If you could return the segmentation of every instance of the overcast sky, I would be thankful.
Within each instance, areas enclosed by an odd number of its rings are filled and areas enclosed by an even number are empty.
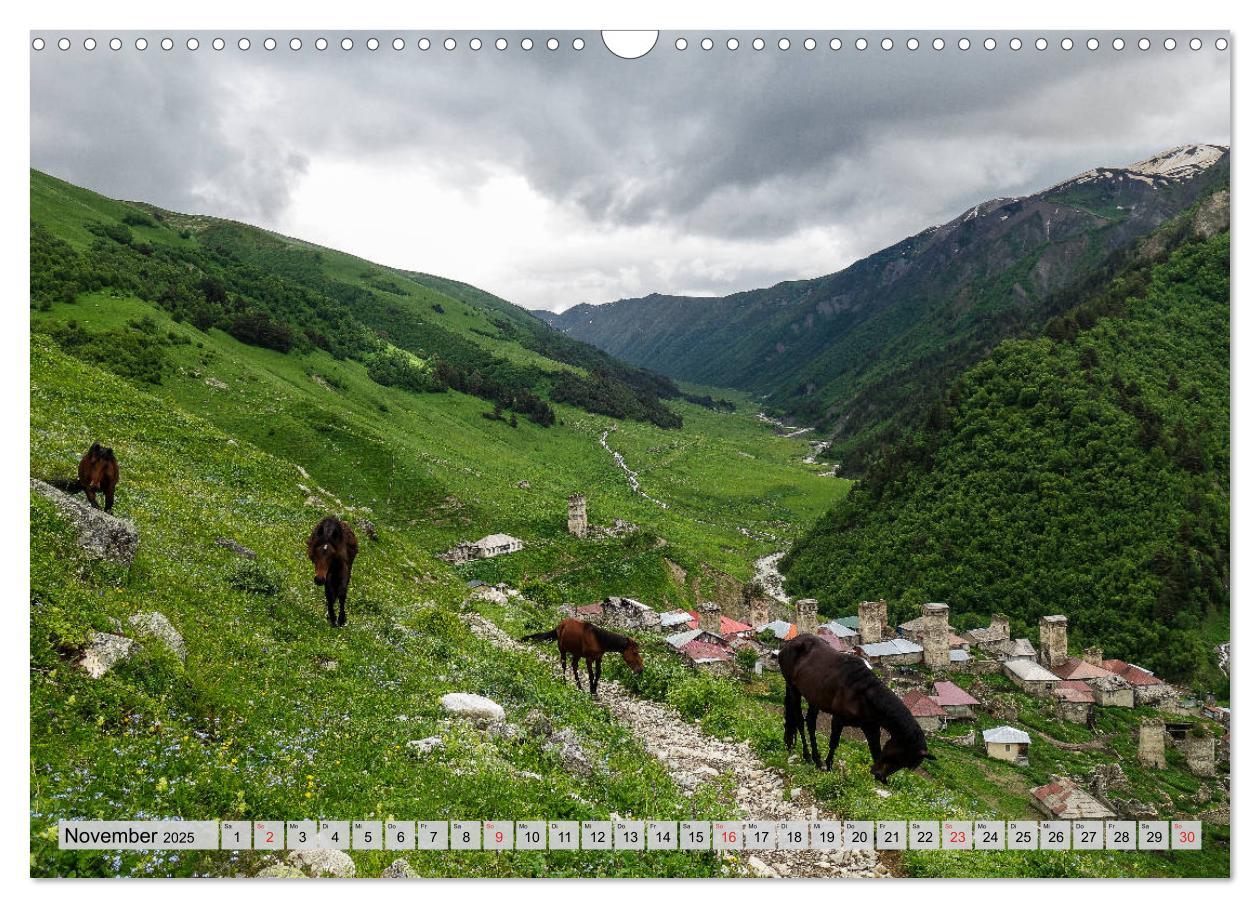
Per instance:
[[[97,50],[32,51],[31,166],[114,197],[148,201],[170,209],[235,218],[395,266],[461,279],[529,308],[561,309],[654,292],[711,295],[828,273],[988,198],[1033,192],[1094,166],[1128,164],[1175,145],[1230,142],[1229,56],[1210,47],[1138,50],[1131,34],[1125,51],[1087,50],[1079,34],[1073,51],[1033,49],[1034,35],[1023,35],[1023,50],[984,51],[976,33],[970,51],[931,48],[857,51],[846,33],[842,50],[803,50],[799,33],[786,53],[774,47],[781,33],[767,33],[767,49],[754,51],[745,32],[739,50],[701,50],[697,33],[682,52],[667,33],[642,60],[619,60],[588,32],[584,49],[545,50],[546,34],[534,34],[534,50],[494,50],[492,33],[478,52],[465,49],[469,34],[455,33],[460,50],[418,50],[412,33],[405,49],[364,50],[362,33],[352,51],[313,49],[315,34],[303,34],[304,49],[263,50],[261,33],[251,33],[252,50],[210,48],[211,35],[199,35],[201,49],[162,51],[153,32],[147,49],[109,50],[99,34]]]

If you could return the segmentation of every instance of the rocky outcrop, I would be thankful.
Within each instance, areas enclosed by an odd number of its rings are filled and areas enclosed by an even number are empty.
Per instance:
[[[419,875],[415,872],[405,858],[399,858],[389,865],[381,874],[381,878],[399,879],[402,878],[418,878]]]
[[[555,755],[570,775],[586,778],[591,775],[593,770],[591,762],[579,742],[576,733],[567,728],[552,732],[543,747],[544,751]]]
[[[129,638],[97,631],[76,664],[93,679],[100,679],[116,665],[133,655],[137,647],[135,642]]]
[[[183,638],[171,623],[162,613],[155,611],[135,614],[131,616],[129,622],[141,636],[152,638],[168,648],[183,662],[186,658],[186,647]]]
[[[78,544],[90,557],[114,561],[129,567],[139,544],[139,535],[132,521],[111,515],[71,496],[38,479],[30,478],[30,489],[50,501],[61,515],[76,527]]]
[[[419,758],[441,748],[442,744],[441,738],[436,736],[426,738],[408,741],[406,745],[409,754],[415,757]]]
[[[441,705],[449,713],[472,720],[502,721],[505,717],[505,711],[501,706],[488,698],[475,694],[455,692],[444,695],[441,699]]]
[[[215,540],[215,545],[231,550],[236,554],[249,560],[255,560],[257,557],[256,553],[232,539],[224,537],[220,537]]]
[[[331,849],[317,848],[315,849],[293,851],[288,855],[287,863],[309,877],[353,877],[356,873],[356,867],[352,859],[344,852]]]

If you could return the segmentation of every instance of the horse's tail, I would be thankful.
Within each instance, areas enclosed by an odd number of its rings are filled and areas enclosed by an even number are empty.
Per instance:
[[[796,734],[802,723],[802,697],[800,691],[788,680],[785,684],[784,713],[784,741],[789,752],[793,746]]]
[[[77,494],[83,491],[83,485],[76,479],[47,479],[47,484],[67,494],[72,495]]]
[[[552,630],[529,635],[520,638],[520,642],[546,641],[558,639],[558,632],[556,628]]]

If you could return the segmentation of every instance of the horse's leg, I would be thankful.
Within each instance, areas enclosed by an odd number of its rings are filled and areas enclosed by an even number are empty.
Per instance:
[[[572,665],[572,670],[578,690],[581,690],[581,686],[579,672],[579,656],[576,652],[571,655]]]
[[[105,489],[105,509],[107,513],[112,513],[112,510],[114,502],[114,486],[110,486]]]
[[[89,484],[85,484],[83,488],[86,497],[93,508],[100,509],[96,497],[95,489]]]
[[[784,712],[784,739],[785,745],[790,755],[801,721],[801,695],[798,689],[788,681],[785,685]]]
[[[594,660],[594,675],[592,691],[592,696],[597,697],[597,689],[602,673],[602,655]]]
[[[585,661],[589,687],[592,698],[596,697],[596,683],[592,658],[588,656]]]
[[[833,768],[833,760],[844,726],[833,714],[831,722],[831,728],[829,744],[829,751],[825,763],[825,768],[829,773]]]
[[[338,627],[344,627],[346,623],[346,615],[345,606],[348,593],[349,579],[350,581],[348,565],[345,572],[338,586],[338,594],[339,606]]]
[[[325,582],[324,590],[326,598],[326,606],[327,616],[330,626],[335,627],[337,626],[335,611],[336,594],[331,582],[331,578],[327,578]]]
[[[879,724],[869,724],[861,726],[867,740],[873,762],[878,760],[881,751],[880,728]]]
[[[819,708],[811,704],[806,717],[808,728],[809,741],[813,752],[813,761],[817,768],[821,768],[822,764],[816,738],[816,725],[819,712]]]

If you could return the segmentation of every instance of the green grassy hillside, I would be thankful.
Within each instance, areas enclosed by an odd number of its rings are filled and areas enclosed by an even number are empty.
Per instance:
[[[470,393],[547,427],[556,417],[548,400],[578,404],[592,412],[677,428],[681,418],[661,402],[680,395],[671,381],[617,361],[601,351],[549,329],[525,311],[465,285],[394,271],[341,253],[237,223],[113,201],[33,170],[31,174],[32,300],[45,307],[99,289],[134,294],[202,330],[218,328],[251,345],[283,352],[324,350],[336,358],[363,361],[378,383],[438,392],[450,388]]]
[[[1194,227],[1203,220],[1189,215],[1168,230],[1180,244],[1159,263],[1138,262],[1089,301],[1049,323],[1039,339],[1006,343],[962,377],[922,426],[873,467],[868,477],[785,558],[791,590],[816,594],[829,610],[850,612],[858,600],[887,597],[902,620],[926,601],[950,601],[959,627],[979,626],[991,612],[1005,612],[1021,636],[1034,630],[1040,614],[1066,613],[1076,638],[1227,697],[1228,681],[1216,668],[1210,647],[1227,634],[1229,597],[1229,234],[1206,237]],[[1226,199],[1204,204],[1218,230],[1229,207]]]

